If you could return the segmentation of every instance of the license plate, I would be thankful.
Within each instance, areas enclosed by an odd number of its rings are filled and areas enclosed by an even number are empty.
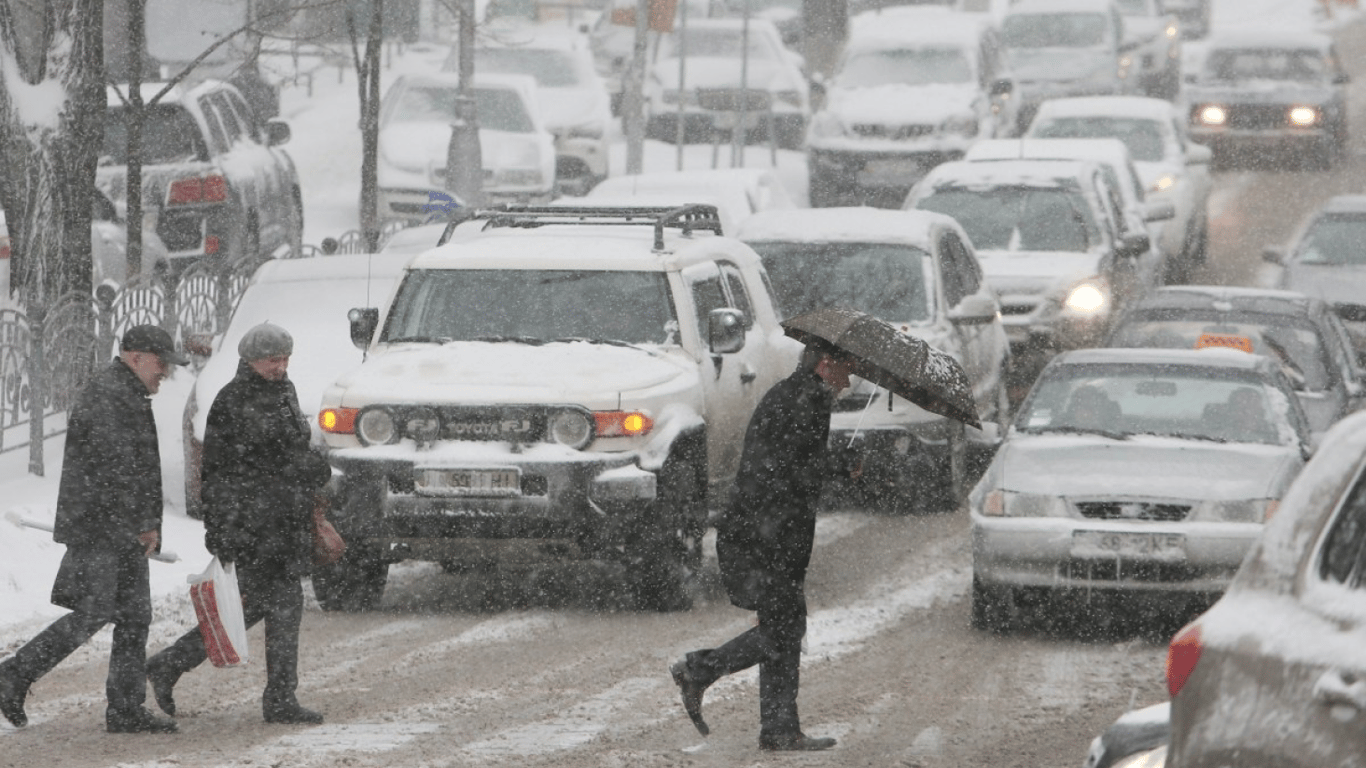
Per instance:
[[[1103,531],[1073,531],[1071,556],[1079,558],[1112,558],[1117,556],[1122,558],[1156,560],[1185,560],[1184,535],[1176,533],[1111,532]]]
[[[415,486],[418,493],[434,495],[465,496],[511,496],[520,495],[520,471],[514,468],[492,469],[465,469],[419,468],[415,470]]]

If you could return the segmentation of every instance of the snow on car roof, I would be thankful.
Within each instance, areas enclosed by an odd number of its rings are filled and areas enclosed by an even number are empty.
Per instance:
[[[1207,39],[1206,46],[1209,50],[1250,48],[1295,49],[1308,48],[1320,50],[1326,50],[1332,46],[1332,37],[1310,30],[1290,29],[1291,30],[1255,28],[1253,29],[1241,29],[1215,35]]]
[[[1051,365],[1125,364],[1220,368],[1243,370],[1253,370],[1273,365],[1273,361],[1260,355],[1251,354],[1238,350],[1222,348],[1207,348],[1198,350],[1157,348],[1089,348],[1061,353],[1052,361]]]
[[[739,241],[703,233],[685,236],[674,229],[665,228],[666,253],[652,252],[653,226],[623,226],[571,224],[550,224],[532,229],[520,228],[496,228],[484,230],[478,220],[458,229],[451,242],[424,252],[411,260],[410,269],[553,269],[662,271],[689,262],[724,254],[735,261],[757,261],[758,257]],[[690,249],[688,245],[708,243],[707,249]]]
[[[922,183],[930,187],[936,187],[948,185],[971,186],[998,185],[1003,184],[1046,187],[1056,187],[1068,182],[1075,182],[1089,168],[1094,167],[1092,162],[1079,160],[1005,160],[991,163],[960,161],[953,161],[941,164],[928,173]]]
[[[250,284],[269,282],[313,282],[337,279],[357,279],[387,275],[398,275],[412,254],[408,252],[395,254],[347,254],[288,259],[268,259],[253,275]]]
[[[933,239],[936,227],[958,228],[957,223],[948,215],[918,210],[892,210],[868,207],[827,208],[758,212],[742,223],[734,236],[747,243],[766,241],[801,242],[859,242],[896,243],[914,246],[928,251],[933,250]]]
[[[1021,0],[1011,6],[1006,16],[1024,14],[1070,12],[1085,12],[1108,13],[1113,6],[1110,0]]]
[[[1128,166],[1132,161],[1127,146],[1118,138],[1079,139],[1048,138],[1044,139],[986,139],[973,143],[962,159],[971,162],[985,161],[1022,160],[1079,159],[1092,160],[1106,164]]]
[[[941,6],[905,6],[858,14],[850,22],[847,50],[878,49],[901,49],[925,46],[942,47],[976,47],[987,21],[975,15],[955,13]]]
[[[1141,117],[1170,122],[1176,110],[1171,102],[1157,98],[1138,96],[1093,96],[1091,97],[1072,97],[1046,100],[1040,105],[1035,120],[1045,117],[1066,117],[1095,115],[1121,117]]]
[[[1197,308],[1212,307],[1218,303],[1224,304],[1231,310],[1251,311],[1265,313],[1304,316],[1318,300],[1298,292],[1285,290],[1227,286],[1204,285],[1163,286],[1140,300],[1135,309]]]

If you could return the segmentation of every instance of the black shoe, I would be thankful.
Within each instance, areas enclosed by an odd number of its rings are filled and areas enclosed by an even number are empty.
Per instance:
[[[702,707],[703,695],[709,684],[705,684],[698,681],[692,676],[686,660],[681,660],[671,665],[670,670],[673,681],[679,687],[684,707],[686,712],[701,735],[705,736],[709,734],[709,727],[702,717]]]
[[[2,664],[0,668],[0,712],[14,727],[19,728],[25,727],[28,721],[24,709],[24,705],[29,686],[21,681],[14,673],[8,664]]]
[[[324,717],[321,713],[311,710],[299,705],[297,701],[292,700],[280,702],[268,702],[263,705],[263,713],[264,719],[267,723],[286,724],[320,724],[324,722]]]
[[[106,723],[107,731],[111,733],[178,733],[178,726],[173,720],[156,715],[150,710],[144,707],[139,707],[126,710],[106,709]]]
[[[828,737],[810,737],[800,732],[772,735],[761,735],[759,739],[760,748],[764,750],[777,751],[818,751],[833,748],[836,744],[836,739]]]
[[[178,680],[179,674],[175,672],[167,665],[158,661],[154,656],[146,665],[146,675],[152,689],[156,703],[163,712],[173,717],[176,715],[176,707],[173,697],[173,687]]]

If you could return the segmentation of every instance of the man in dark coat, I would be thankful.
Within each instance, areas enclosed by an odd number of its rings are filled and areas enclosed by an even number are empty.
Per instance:
[[[16,728],[26,725],[25,701],[29,687],[107,624],[115,624],[106,688],[106,728],[114,733],[176,732],[176,724],[145,708],[144,662],[152,610],[147,557],[159,551],[163,504],[158,440],[150,399],[174,365],[184,365],[188,360],[175,350],[171,336],[155,325],[131,327],[122,338],[119,356],[87,384],[69,413],[53,538],[67,547],[52,591],[52,602],[73,611],[50,625],[0,665],[0,711]]]
[[[238,346],[240,361],[236,377],[218,392],[208,414],[201,475],[207,549],[225,563],[236,562],[247,627],[265,619],[267,682],[262,702],[264,720],[273,723],[322,723],[323,715],[300,705],[296,699],[299,635],[303,609],[301,579],[311,568],[314,502],[332,474],[326,459],[310,445],[311,429],[299,406],[294,384],[286,376],[293,340],[285,329],[265,322],[247,331]],[[147,661],[147,675],[159,707],[168,714],[176,715],[173,688],[181,675],[202,663],[207,656],[200,630],[196,627]]]
[[[760,747],[769,750],[819,750],[834,747],[835,739],[809,737],[801,732],[797,706],[801,642],[806,630],[805,576],[813,546],[817,502],[824,482],[836,472],[827,447],[830,415],[835,396],[848,385],[853,362],[829,349],[810,344],[796,372],[770,389],[759,403],[748,426],[735,487],[723,517],[717,523],[717,553],[723,581],[733,605],[757,612],[758,625],[718,648],[693,651],[671,666],[671,675],[681,691],[685,709],[702,735],[710,733],[701,713],[703,691],[720,677],[758,664],[760,668]]]

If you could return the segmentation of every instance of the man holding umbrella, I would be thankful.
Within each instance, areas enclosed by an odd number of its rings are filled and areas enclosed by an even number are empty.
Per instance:
[[[822,750],[835,746],[834,738],[813,738],[801,733],[797,707],[801,643],[806,629],[805,576],[813,545],[817,501],[826,478],[835,472],[827,450],[831,408],[838,392],[848,387],[854,361],[823,342],[809,343],[796,371],[767,392],[757,407],[747,430],[735,487],[722,519],[717,524],[717,553],[724,584],[734,606],[758,612],[758,625],[718,648],[693,651],[671,666],[671,675],[681,691],[686,711],[703,736],[710,732],[700,713],[703,691],[722,676],[760,665],[760,747],[769,750]]]
[[[797,707],[801,642],[806,630],[805,576],[813,546],[817,502],[825,482],[846,468],[828,449],[831,411],[835,398],[855,374],[925,409],[979,427],[967,375],[955,360],[918,339],[864,312],[828,307],[783,321],[785,332],[807,345],[797,370],[767,392],[756,408],[746,433],[735,489],[717,525],[717,554],[723,582],[733,605],[758,612],[758,625],[719,647],[690,652],[669,668],[689,717],[702,735],[710,733],[701,712],[704,691],[722,676],[760,665],[760,748],[768,750],[812,751],[833,748],[836,739],[806,736],[801,730]]]

